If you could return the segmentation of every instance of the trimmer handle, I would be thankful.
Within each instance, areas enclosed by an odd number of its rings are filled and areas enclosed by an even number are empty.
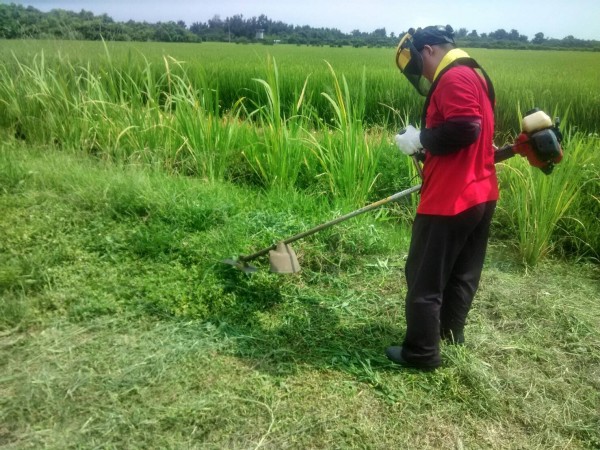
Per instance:
[[[514,156],[515,156],[514,150],[513,146],[509,144],[499,149],[494,152],[494,162],[495,164],[506,160]]]

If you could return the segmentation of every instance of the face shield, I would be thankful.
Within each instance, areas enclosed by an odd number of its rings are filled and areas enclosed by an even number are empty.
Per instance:
[[[423,75],[423,61],[421,55],[417,50],[413,43],[413,35],[411,30],[401,39],[397,49],[396,58],[396,64],[402,73],[421,95],[425,96],[428,94],[431,84]]]
[[[400,41],[397,49],[396,58],[396,64],[400,70],[421,95],[426,96],[430,90],[431,84],[423,75],[423,60],[420,53],[425,45],[455,44],[453,28],[448,25],[444,27],[440,26],[431,26],[415,30],[411,28]]]

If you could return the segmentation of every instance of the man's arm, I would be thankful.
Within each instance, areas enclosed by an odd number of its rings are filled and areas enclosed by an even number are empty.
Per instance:
[[[473,144],[477,139],[481,131],[481,122],[480,118],[474,117],[461,117],[451,119],[434,128],[426,128],[421,131],[420,139],[422,146],[433,155],[439,156],[454,153]]]

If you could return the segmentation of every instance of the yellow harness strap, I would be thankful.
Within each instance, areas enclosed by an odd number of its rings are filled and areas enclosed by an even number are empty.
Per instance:
[[[462,58],[467,58],[470,56],[466,52],[460,49],[452,49],[446,54],[438,66],[435,73],[434,78],[434,82],[442,70],[453,62],[457,59]]]

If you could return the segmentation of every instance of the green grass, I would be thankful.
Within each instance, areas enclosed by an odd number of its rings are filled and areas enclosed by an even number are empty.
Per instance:
[[[412,168],[407,158],[398,158],[390,129],[397,129],[418,112],[421,99],[412,92],[395,92],[395,86],[407,86],[383,64],[381,48],[369,53],[372,70],[345,65],[336,52],[367,58],[365,50],[335,49],[330,56],[343,70],[326,61],[314,61],[322,53],[313,49],[272,47],[285,65],[269,55],[258,64],[255,60],[266,49],[256,45],[238,64],[215,60],[217,54],[242,57],[237,46],[169,46],[175,57],[156,46],[126,47],[103,44],[95,58],[69,53],[85,43],[68,43],[63,53],[50,46],[51,56],[41,52],[31,56],[24,47],[0,69],[0,124],[16,137],[33,145],[48,145],[120,164],[148,165],[181,175],[190,175],[213,182],[232,181],[239,185],[298,191],[327,196],[331,201],[357,208],[411,182]],[[513,140],[510,122],[534,104],[565,118],[565,159],[552,176],[546,179],[511,161],[504,175],[507,214],[500,215],[508,235],[520,235],[519,247],[525,264],[534,265],[551,250],[587,260],[600,258],[597,192],[600,186],[598,137],[595,131],[593,94],[583,116],[571,99],[579,96],[584,87],[593,89],[597,81],[588,65],[574,76],[559,79],[568,85],[555,93],[556,80],[547,75],[561,75],[535,53],[525,71],[498,72],[499,104],[510,109],[497,112],[497,145]],[[595,55],[548,53],[544,54],[569,66],[580,60],[596,68]],[[518,51],[511,61],[507,54],[490,52],[480,55],[508,65],[524,61]],[[384,118],[368,111],[375,95],[388,114]],[[198,51],[200,61],[177,59],[191,56],[190,49]],[[386,99],[392,91],[400,108],[389,104]],[[237,87],[224,87],[221,83],[233,78]],[[543,90],[543,102],[533,91],[533,86]],[[386,74],[386,82],[377,79],[380,74]],[[14,49],[28,44],[15,42]],[[225,99],[236,94],[235,101]]]
[[[590,177],[589,169],[600,150],[600,141],[596,138],[580,135],[569,135],[563,144],[567,152],[561,163],[551,175],[546,175],[531,166],[522,158],[515,158],[504,165],[500,178],[502,184],[510,192],[510,210],[505,211],[511,218],[508,222],[514,225],[511,231],[514,236],[518,236],[518,244],[524,263],[533,266],[553,250],[553,246],[559,245],[560,239],[553,239],[560,224],[572,221],[581,225],[595,228],[596,221],[579,221],[576,216],[583,217],[588,215],[581,210],[581,204],[589,204],[587,184],[599,187],[598,178]],[[594,239],[590,239],[587,250],[593,249]],[[592,211],[597,209],[592,206]],[[565,229],[567,236],[569,231]]]
[[[404,337],[404,268],[415,197],[343,223],[294,244],[303,272],[289,277],[267,274],[267,260],[255,261],[261,270],[251,278],[221,263],[222,259],[247,254],[414,184],[414,170],[392,145],[390,129],[418,116],[420,100],[400,79],[387,50],[215,45],[110,44],[19,41],[0,49],[6,63],[0,69],[0,428],[0,448],[524,448],[600,448],[599,417],[600,324],[598,256],[600,252],[599,151],[596,120],[597,54],[574,53],[479,51],[473,53],[494,77],[498,93],[498,140],[508,139],[521,112],[534,104],[568,119],[565,160],[550,177],[532,171],[517,157],[500,170],[502,193],[481,285],[468,326],[466,347],[442,347],[445,366],[431,375],[399,370],[386,361],[382,349]],[[561,67],[582,67],[565,75]]]
[[[261,271],[250,277],[218,262],[224,258],[247,253],[342,213],[324,196],[281,190],[264,191],[227,183],[173,175],[135,165],[117,164],[48,148],[35,149],[5,137],[0,145],[0,312],[0,447],[5,449],[76,448],[595,448],[599,446],[600,295],[598,266],[546,258],[536,269],[524,270],[509,240],[492,239],[481,286],[467,328],[467,346],[441,348],[446,365],[432,374],[397,369],[386,361],[382,349],[403,339],[404,262],[408,246],[409,223],[395,206],[346,222],[294,245],[304,271],[292,277],[267,274],[265,260],[257,261]]]
[[[351,92],[359,92],[364,70],[368,73],[365,103],[365,116],[370,124],[387,123],[396,127],[400,124],[397,116],[406,117],[418,124],[423,100],[395,68],[393,48],[356,48],[305,47],[289,45],[264,46],[259,44],[243,45],[223,43],[183,44],[144,43],[22,40],[6,42],[0,49],[0,54],[9,73],[14,74],[14,57],[28,66],[34,56],[44,52],[49,66],[89,66],[93,71],[110,74],[113,68],[123,68],[123,77],[103,77],[102,82],[111,93],[117,97],[129,89],[129,78],[135,81],[136,86],[149,86],[166,91],[168,81],[164,79],[164,59],[170,57],[185,64],[191,79],[208,80],[211,88],[218,89],[224,110],[228,110],[244,96],[259,101],[261,93],[252,86],[252,79],[265,78],[265,62],[269,56],[277,60],[282,85],[281,102],[286,105],[294,104],[308,77],[305,96],[306,102],[315,105],[320,117],[333,118],[328,102],[321,92],[333,93],[327,61],[339,75],[347,78]],[[600,90],[600,81],[596,75],[600,64],[600,54],[592,52],[520,51],[507,50],[467,49],[489,73],[495,85],[497,94],[497,123],[501,132],[517,132],[519,125],[517,113],[537,106],[553,114],[564,115],[568,111],[572,123],[584,132],[598,132],[597,118],[600,114],[596,93]]]

